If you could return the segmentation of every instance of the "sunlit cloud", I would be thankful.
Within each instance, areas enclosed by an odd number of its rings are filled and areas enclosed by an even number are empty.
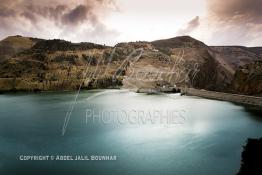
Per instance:
[[[150,41],[160,39],[169,38],[180,35],[189,35],[204,42],[209,45],[245,45],[249,46],[262,45],[262,20],[261,16],[262,10],[262,0],[229,0],[225,1],[217,0],[186,0],[182,1],[178,0],[163,0],[159,1],[143,0],[127,0],[123,1],[119,0],[39,0],[0,0],[0,21],[1,25],[0,32],[0,40],[10,35],[22,35],[48,39],[57,38],[69,40],[75,42],[85,41],[113,45],[119,42],[145,40]]]

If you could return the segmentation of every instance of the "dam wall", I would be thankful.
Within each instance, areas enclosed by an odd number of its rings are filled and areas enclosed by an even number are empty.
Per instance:
[[[233,102],[245,104],[258,106],[262,106],[262,97],[258,97],[245,95],[234,94],[224,93],[212,91],[202,90],[190,88],[183,88],[181,90],[183,94],[188,95],[197,96],[206,98],[220,100]]]

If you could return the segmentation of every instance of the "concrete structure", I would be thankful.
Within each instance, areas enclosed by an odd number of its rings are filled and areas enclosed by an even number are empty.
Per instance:
[[[213,99],[227,101],[239,103],[245,104],[258,106],[262,106],[262,97],[249,96],[245,95],[233,94],[217,92],[212,91],[202,90],[190,88],[181,88],[182,93],[186,95],[190,95]]]

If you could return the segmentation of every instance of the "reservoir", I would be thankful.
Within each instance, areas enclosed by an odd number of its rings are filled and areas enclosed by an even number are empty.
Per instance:
[[[57,92],[26,94],[22,93],[0,95],[0,175],[19,174],[51,174],[102,175],[106,174],[113,175],[157,175],[161,174],[170,175],[233,175],[237,173],[240,167],[242,147],[246,142],[247,138],[262,138],[262,108],[246,106],[224,101],[220,101],[191,96],[180,96],[180,94],[156,94],[152,95],[136,93],[125,90],[92,90],[90,91],[81,91],[77,97],[77,92]],[[67,156],[71,157],[80,156],[79,160],[51,160],[52,156]],[[20,160],[19,157],[35,156],[36,160]],[[44,156],[48,158],[38,160],[39,156]]]

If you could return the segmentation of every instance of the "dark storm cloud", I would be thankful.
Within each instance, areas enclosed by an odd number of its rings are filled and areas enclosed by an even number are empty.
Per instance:
[[[26,11],[30,11],[31,13],[38,14],[40,16],[45,17],[43,18],[48,18],[56,20],[58,20],[61,16],[68,8],[68,6],[66,5],[58,4],[60,5],[51,6],[47,6],[41,7],[43,6],[38,6],[30,4],[26,6]]]
[[[210,25],[214,27],[214,31],[212,37],[212,41],[219,44],[224,43],[231,44],[233,41],[235,44],[250,45],[261,45],[262,35],[262,0],[228,0],[224,1],[220,0],[207,0],[208,14],[208,21]]]
[[[15,10],[7,8],[0,7],[0,16],[3,17],[9,17],[14,15],[15,14]]]
[[[67,13],[63,15],[62,20],[63,23],[68,24],[77,24],[82,22],[88,19],[89,19],[94,22],[95,22],[95,15],[91,12],[91,8],[87,6],[81,5],[80,5],[76,7]]]
[[[78,24],[86,20],[90,20],[92,22],[99,22],[96,20],[99,15],[100,11],[95,11],[100,7],[105,8],[110,5],[115,1],[109,0],[88,0],[82,1],[82,4],[75,4],[76,1],[72,0],[66,1],[59,0],[53,1],[39,0],[35,1],[31,0],[12,0],[10,3],[10,0],[0,0],[1,4],[0,5],[0,20],[3,20],[8,17],[14,16],[18,18],[22,16],[26,19],[34,23],[36,23],[41,17],[46,18],[50,20],[56,20],[62,24],[69,25],[73,25]]]
[[[177,34],[180,35],[188,35],[200,25],[199,18],[199,16],[196,16],[195,18],[188,22],[188,23],[184,29],[182,29],[178,30]]]
[[[63,34],[66,31],[77,34],[82,25],[88,26],[95,31],[97,26],[103,26],[105,27],[103,31],[107,31],[107,26],[103,24],[102,18],[103,18],[105,14],[111,10],[115,10],[116,8],[115,0],[47,0],[0,0],[0,22],[1,26],[0,31],[0,37],[1,39],[9,35],[14,35],[18,34],[25,35],[40,37],[47,37],[50,33],[46,31],[54,33],[56,32],[57,37],[61,37],[64,38]]]
[[[208,0],[208,7],[209,13],[212,17],[216,19],[216,20],[233,22],[240,23],[244,23],[248,22],[253,23],[262,23],[262,17],[261,19],[262,11],[262,1],[260,0],[228,0],[224,1],[218,0]]]
[[[24,17],[34,23],[38,22],[37,21],[37,17],[36,14],[29,11],[25,11],[20,14],[20,15]]]

